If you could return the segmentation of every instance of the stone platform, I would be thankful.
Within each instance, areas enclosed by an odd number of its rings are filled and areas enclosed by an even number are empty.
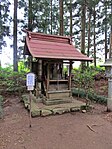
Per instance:
[[[81,107],[87,106],[85,105],[87,104],[83,102],[78,100],[72,99],[73,100],[69,103],[64,103],[52,105],[46,105],[41,102],[41,98],[40,100],[38,100],[33,96],[32,95],[31,109],[31,113],[32,117],[41,116],[46,116],[50,115],[61,114],[71,112],[80,111]],[[30,105],[29,102],[29,95],[23,95],[22,98],[22,100],[24,104],[25,108],[29,110]]]

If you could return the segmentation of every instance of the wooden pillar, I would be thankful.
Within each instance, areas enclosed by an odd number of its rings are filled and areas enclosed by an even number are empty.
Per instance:
[[[46,94],[47,98],[50,98],[48,97],[49,85],[49,74],[50,76],[49,71],[49,64],[48,62],[47,69],[47,81]]]
[[[40,82],[42,79],[42,60],[39,60],[38,63],[38,78]]]
[[[71,97],[71,75],[72,65],[72,61],[70,61],[69,70],[69,85],[70,95]]]

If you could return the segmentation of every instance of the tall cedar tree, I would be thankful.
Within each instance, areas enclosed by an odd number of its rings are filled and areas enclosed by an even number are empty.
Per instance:
[[[84,0],[83,4],[82,5],[81,18],[81,53],[85,54],[85,29],[86,23],[85,25],[86,21],[86,0]],[[85,68],[85,62],[80,63],[83,65],[81,67],[83,71]]]
[[[33,31],[33,22],[32,18],[33,18],[32,5],[32,0],[29,0],[29,4],[28,13],[28,29],[29,31]],[[33,57],[31,56],[29,56],[28,59],[28,65],[31,70],[32,68],[32,61]]]
[[[112,19],[110,22],[111,27],[110,40],[110,48],[109,57],[112,57]],[[112,18],[112,0],[111,2],[111,20]]]
[[[88,23],[88,44],[87,55],[89,58],[90,52],[90,41],[91,29],[91,11],[89,11],[89,13],[88,20],[89,18]],[[87,62],[87,66],[89,67],[89,62]]]
[[[33,23],[32,16],[33,18],[32,9],[32,0],[29,0],[29,4],[28,15],[28,30],[31,31],[33,30]]]
[[[101,50],[104,50],[104,46],[102,46],[105,40],[101,38],[105,36],[101,36],[105,34],[104,28],[104,21],[101,20],[104,19],[105,15],[104,14],[104,1],[96,0],[78,0],[72,1],[74,0],[69,0],[69,2],[66,0],[60,0],[60,2],[56,0],[43,1],[41,0],[37,3],[36,0],[32,0],[33,2],[32,10],[33,14],[33,31],[35,28],[35,30],[40,32],[56,34],[60,33],[61,35],[65,34],[66,35],[70,35],[71,29],[72,29],[72,34],[75,38],[75,44],[79,50],[80,49],[85,54],[86,52],[89,56],[93,56],[94,58],[94,63],[96,60],[97,51],[100,53]],[[107,21],[107,38],[109,38],[109,25],[110,5],[111,0],[108,0],[107,7],[107,16],[108,14]],[[84,24],[89,24],[89,17],[87,20],[87,14],[90,13],[90,10],[87,10],[88,8],[91,9],[91,20],[90,30],[91,34],[89,39],[88,35],[89,30],[89,26]],[[70,2],[72,2],[72,19],[68,13],[69,12],[70,14]],[[95,4],[96,16],[94,20],[94,17],[94,6]],[[95,28],[94,29],[94,21],[96,18],[95,24]],[[71,20],[72,20],[72,28],[70,26],[71,22]],[[82,38],[80,38],[80,33],[82,34]],[[52,15],[49,15],[51,12],[52,9]],[[89,55],[87,52],[89,48]],[[87,46],[84,45],[89,45],[87,49]],[[63,12],[63,8],[64,10],[64,15]],[[81,24],[82,24],[82,28],[81,29]],[[96,32],[95,34],[95,29],[96,28]],[[59,10],[61,10],[60,12],[59,14]],[[26,15],[27,17],[28,19],[28,15]],[[64,20],[63,22],[63,18],[64,16]],[[58,30],[60,27],[60,31]],[[51,4],[51,5],[48,4],[52,3]],[[83,9],[80,8],[83,7]],[[60,8],[59,6],[60,3]],[[83,22],[85,23],[81,23],[82,22]],[[52,30],[51,28],[52,25]],[[83,33],[85,32],[86,34]],[[88,36],[88,41],[87,39]]]
[[[17,50],[17,7],[18,3],[17,5],[18,1],[19,0],[14,0],[14,12],[13,25],[14,25],[13,32],[13,69],[14,71],[18,71],[18,63]]]
[[[2,45],[1,43],[2,37],[0,33],[0,52],[2,48]],[[0,17],[1,15],[1,3],[0,5]],[[0,68],[1,66],[1,59],[0,61]],[[1,21],[0,19],[0,23],[1,25]]]
[[[60,35],[62,35],[63,37],[64,32],[63,28],[64,30],[63,23],[63,0],[59,0],[60,13]]]
[[[105,62],[107,58],[107,0],[104,0],[105,13]]]
[[[82,5],[81,19],[81,53],[85,54],[85,25],[86,15],[85,17],[86,11],[86,9],[85,0]]]
[[[70,0],[70,35],[72,38],[72,0]]]
[[[94,6],[94,10],[93,14],[94,20],[94,65],[96,68],[96,34],[95,30],[96,26],[96,17],[95,4]]]
[[[51,1],[51,35],[52,33],[52,25],[53,19],[52,6],[52,0]]]
[[[4,45],[5,47],[7,43],[6,42],[4,39],[5,36],[9,36],[9,33],[10,29],[8,23],[10,21],[12,21],[10,17],[9,16],[9,7],[10,3],[9,0],[0,0],[0,53],[2,53],[2,49]]]

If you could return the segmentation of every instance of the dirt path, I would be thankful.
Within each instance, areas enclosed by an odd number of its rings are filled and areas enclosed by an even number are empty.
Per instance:
[[[96,105],[94,110],[92,112],[88,113],[75,113],[53,116],[45,117],[33,118],[32,121],[32,128],[29,128],[29,119],[27,111],[24,109],[22,103],[20,103],[18,98],[16,97],[11,97],[11,98],[7,100],[11,101],[4,107],[5,116],[4,120],[0,120],[0,149],[112,149],[112,117],[112,113],[107,113],[103,111],[105,111],[105,107],[100,105]]]

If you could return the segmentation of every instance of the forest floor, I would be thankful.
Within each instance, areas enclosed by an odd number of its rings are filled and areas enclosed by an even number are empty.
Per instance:
[[[40,117],[32,118],[32,126],[33,127],[29,128],[29,115],[27,111],[24,107],[20,100],[17,96],[10,96],[6,97],[6,103],[4,106],[4,119],[0,121],[0,149],[78,149],[76,148],[83,149],[111,149],[112,147],[112,113],[107,113],[106,110],[106,106],[98,104],[92,104],[94,107],[91,111],[86,113],[76,112],[59,115],[44,117]],[[100,82],[102,84],[101,87],[98,82],[98,86],[97,84],[95,88],[100,87],[102,91],[102,85],[104,85],[104,83]],[[105,89],[104,87],[103,90]]]

